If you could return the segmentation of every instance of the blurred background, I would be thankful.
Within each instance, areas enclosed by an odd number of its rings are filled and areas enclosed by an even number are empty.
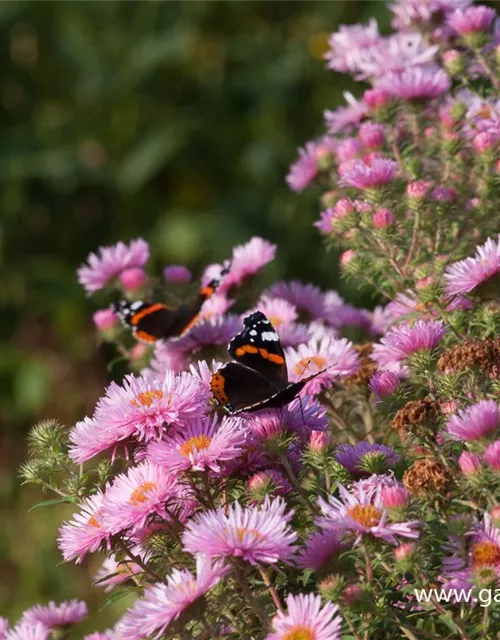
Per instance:
[[[151,243],[157,270],[169,263],[184,263],[200,274],[205,264],[228,257],[233,246],[257,234],[279,244],[278,259],[264,271],[262,287],[279,277],[296,278],[339,289],[353,302],[357,294],[338,284],[335,257],[322,251],[320,236],[311,225],[317,216],[314,192],[295,197],[283,180],[299,146],[322,132],[322,112],[343,102],[342,91],[353,89],[348,78],[326,71],[322,59],[329,34],[340,25],[376,17],[384,30],[390,19],[384,1],[201,1],[179,2],[0,2],[0,233],[1,295],[0,390],[0,614],[14,620],[25,607],[52,599],[83,597],[95,612],[104,598],[101,589],[90,587],[97,560],[76,567],[62,564],[56,545],[57,526],[74,511],[57,505],[28,513],[29,508],[44,497],[32,486],[21,487],[16,469],[26,456],[25,436],[31,424],[43,418],[56,417],[69,426],[91,411],[107,380],[106,361],[97,348],[90,317],[96,306],[76,283],[75,270],[97,247],[141,236]],[[86,627],[104,629],[116,620],[117,608],[108,607]]]

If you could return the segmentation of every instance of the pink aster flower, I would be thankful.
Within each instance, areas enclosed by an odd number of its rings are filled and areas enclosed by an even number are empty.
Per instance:
[[[196,558],[196,576],[187,569],[174,569],[167,579],[167,584],[159,583],[145,590],[144,597],[136,601],[118,624],[117,630],[121,638],[125,640],[141,640],[145,637],[154,635],[155,638],[164,635],[169,625],[180,617],[185,610],[202,597],[228,573],[229,568],[220,562],[212,563],[210,559],[201,555]]]
[[[360,475],[370,475],[371,472],[365,470],[364,465],[369,464],[370,460],[375,458],[383,469],[379,469],[380,472],[396,465],[401,458],[392,448],[384,445],[374,444],[365,441],[361,441],[354,445],[346,444],[340,445],[334,456],[335,460],[347,469],[351,474]]]
[[[322,318],[324,303],[324,295],[320,289],[314,285],[310,284],[306,284],[296,281],[278,281],[263,293],[263,297],[276,298],[281,298],[287,301],[293,305],[298,309],[307,313],[313,318]]]
[[[58,605],[53,601],[49,602],[47,606],[37,605],[23,612],[22,621],[33,625],[39,622],[49,629],[73,625],[81,621],[87,616],[88,612],[86,602],[75,600],[65,601]]]
[[[385,509],[382,501],[380,485],[368,490],[358,489],[355,494],[347,490],[339,484],[340,499],[330,496],[328,503],[319,497],[318,503],[324,516],[317,518],[316,523],[322,530],[335,531],[342,535],[354,535],[354,546],[358,545],[364,535],[371,535],[392,544],[398,544],[397,535],[412,539],[418,539],[417,529],[419,525],[419,521],[399,522],[389,522],[387,510]]]
[[[407,29],[408,27],[425,25],[432,23],[437,19],[445,17],[453,12],[456,8],[465,8],[471,4],[474,0],[396,0],[390,4],[390,9],[395,16],[391,24],[397,29]]]
[[[306,326],[296,322],[298,318],[298,312],[295,306],[287,300],[277,297],[272,297],[268,294],[264,294],[256,305],[249,313],[259,310],[264,313],[270,321],[277,333],[283,347],[292,346],[308,341],[308,330]]]
[[[361,156],[366,151],[363,142],[359,139],[355,137],[347,137],[338,144],[335,151],[335,155],[338,163],[344,162]]]
[[[182,537],[184,549],[191,553],[205,553],[212,557],[238,557],[254,565],[258,563],[271,563],[288,560],[294,552],[293,545],[298,537],[288,524],[293,515],[293,511],[285,512],[286,504],[280,497],[270,500],[266,497],[262,505],[257,505],[244,508],[237,502],[231,503],[227,509],[221,508],[196,515],[187,524]]]
[[[79,282],[89,294],[91,294],[103,288],[113,279],[119,276],[124,270],[134,267],[141,267],[149,260],[149,245],[142,239],[138,239],[131,241],[129,245],[119,241],[116,245],[100,248],[98,254],[91,253],[88,257],[88,262],[80,267],[77,272]]]
[[[218,317],[212,317],[200,320],[182,337],[174,341],[175,347],[186,353],[194,353],[206,347],[227,345],[230,340],[241,330],[242,326],[240,318],[234,314],[227,314],[226,316]]]
[[[40,622],[33,623],[22,621],[5,635],[5,640],[48,640],[50,633],[50,629]]]
[[[114,554],[110,554],[104,561],[94,577],[94,585],[103,588],[107,592],[111,590],[116,586],[125,582],[134,576],[143,573],[144,570],[136,563],[128,559],[128,558],[119,562]],[[140,557],[143,562],[147,562],[150,557],[150,553],[145,551],[139,546],[134,546],[131,550],[135,555]]]
[[[88,552],[93,552],[97,550],[103,542],[109,542],[109,532],[104,528],[101,510],[104,499],[104,496],[100,491],[92,496],[88,497],[79,505],[80,511],[74,514],[72,520],[63,524],[59,531],[58,545],[65,561],[76,560],[76,563],[80,563]]]
[[[119,321],[118,317],[112,310],[108,308],[109,309],[103,309],[96,311],[93,315],[93,320],[94,324],[98,330],[104,332],[109,330],[118,325]]]
[[[390,330],[382,340],[380,344],[375,344],[373,350],[371,358],[378,364],[382,366],[392,363],[399,362],[419,351],[433,349],[439,344],[446,331],[443,325],[442,321],[432,321],[418,320],[415,324],[411,325],[403,324],[397,326]]]
[[[341,376],[353,375],[359,367],[359,357],[351,342],[344,338],[340,339],[326,339],[319,341],[312,341],[306,344],[300,345],[296,348],[290,348],[286,350],[290,379],[296,381],[325,369],[323,373],[306,384],[305,393],[316,395],[324,388],[328,388]]]
[[[341,186],[353,187],[359,189],[367,189],[385,185],[392,181],[397,172],[398,166],[395,161],[379,158],[374,158],[369,165],[362,160],[355,160],[344,163],[340,165],[338,170],[341,177],[340,182]]]
[[[294,489],[291,484],[285,476],[276,469],[269,468],[258,472],[251,476],[247,482],[247,489],[251,497],[262,499],[265,495],[276,496],[284,496]]]
[[[321,596],[310,593],[306,595],[302,594],[295,595],[289,594],[286,600],[288,612],[278,612],[272,621],[273,632],[267,635],[265,640],[290,640],[294,638],[307,638],[313,640],[340,640],[342,620],[338,612],[338,606],[328,602],[322,606]]]
[[[167,472],[163,467],[147,462],[143,462],[138,465],[119,475],[115,478],[111,487],[107,489],[101,508],[102,518],[107,530],[114,534],[128,529],[137,530],[143,528],[154,515],[170,520],[169,512],[185,509],[189,513],[191,505],[189,500],[181,495],[182,489],[174,475]]]
[[[304,148],[299,149],[299,158],[291,165],[290,170],[286,178],[286,182],[292,191],[301,192],[311,184],[321,171],[322,167],[322,159],[325,154],[332,154],[336,146],[333,139],[326,137],[320,140],[308,142]]]
[[[397,390],[400,385],[401,381],[400,377],[395,373],[391,371],[381,371],[374,374],[374,376],[370,379],[369,386],[374,393],[378,401],[390,396]]]
[[[500,471],[500,440],[497,440],[487,447],[484,453],[484,460],[489,464],[492,469],[496,471]]]
[[[9,631],[10,627],[9,621],[7,619],[0,616],[0,640],[5,640],[7,632]]]
[[[496,16],[496,10],[483,5],[468,7],[464,9],[457,9],[448,17],[448,23],[455,32],[461,35],[482,32],[487,32],[490,28],[492,23]]]
[[[487,436],[497,429],[499,425],[499,407],[495,401],[491,400],[484,400],[472,405],[450,417],[446,425],[446,431],[455,439],[469,441],[479,440]]]
[[[372,150],[380,149],[384,146],[386,137],[386,130],[385,126],[377,123],[367,122],[360,126],[359,131],[359,136],[367,149]]]
[[[458,465],[462,473],[466,476],[474,475],[480,471],[482,464],[481,457],[478,455],[467,451],[463,451],[458,459]]]
[[[221,464],[239,457],[242,453],[246,438],[241,419],[236,418],[224,418],[220,421],[215,415],[212,419],[208,418],[200,419],[191,422],[185,427],[178,434],[150,444],[147,450],[147,456],[150,461],[176,473],[189,470],[202,471],[206,469],[218,474],[221,472]]]
[[[247,243],[234,247],[231,260],[231,266],[229,271],[220,284],[218,290],[218,295],[225,295],[231,288],[240,286],[245,279],[254,275],[275,258],[276,250],[277,246],[260,237],[254,236]],[[207,267],[203,275],[202,281],[204,285],[213,279],[219,277],[223,267],[218,264],[214,264]]]
[[[179,283],[188,283],[191,281],[192,277],[191,271],[183,265],[170,265],[165,267],[163,271],[164,278],[166,282]]]
[[[500,234],[496,242],[490,238],[486,241],[484,245],[477,247],[475,258],[468,258],[454,263],[446,268],[445,274],[446,286],[446,292],[449,296],[469,293],[477,287],[488,280],[500,271]]]
[[[145,442],[162,437],[168,427],[180,428],[189,421],[208,412],[209,390],[191,373],[183,372],[177,375],[169,370],[161,380],[151,376],[126,376],[121,386],[112,381],[107,389],[105,395],[98,403],[93,417],[77,424],[70,434],[70,457],[76,462],[80,463],[107,449],[116,448],[118,444],[129,438]]]
[[[330,133],[336,133],[341,131],[348,133],[354,129],[362,120],[368,110],[367,104],[363,101],[359,101],[349,92],[344,92],[343,95],[347,103],[345,107],[342,106],[333,111],[328,109],[324,113],[325,126]]]
[[[312,569],[316,571],[320,569],[332,559],[339,555],[346,547],[336,532],[331,531],[315,532],[306,542],[303,549],[299,553],[295,564],[304,569]]]
[[[104,632],[94,632],[90,634],[84,636],[83,640],[119,640],[118,636],[116,636],[112,630],[109,630]]]
[[[420,101],[438,97],[449,90],[451,86],[451,80],[444,70],[434,67],[412,67],[398,73],[392,72],[384,75],[377,83],[377,87],[386,91],[390,94],[405,101]]]
[[[338,32],[333,33],[329,39],[329,51],[324,55],[327,62],[327,67],[334,70],[345,73],[354,73],[359,70],[357,63],[360,51],[370,48],[379,44],[381,39],[376,20],[372,18],[367,25],[356,24],[354,25],[341,25]]]
[[[188,353],[183,349],[178,345],[178,341],[174,340],[170,340],[164,341],[160,340],[155,343],[149,370],[143,370],[143,374],[147,374],[160,379],[165,376],[168,371],[175,373],[179,373],[188,367]]]

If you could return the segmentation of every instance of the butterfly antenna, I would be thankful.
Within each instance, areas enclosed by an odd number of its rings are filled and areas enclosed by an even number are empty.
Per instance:
[[[300,406],[301,414],[303,422],[303,427],[307,426],[306,424],[303,407],[302,400],[302,399],[299,393],[298,398]]]

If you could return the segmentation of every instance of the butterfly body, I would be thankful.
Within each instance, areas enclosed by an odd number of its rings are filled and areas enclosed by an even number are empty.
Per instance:
[[[132,330],[132,333],[137,340],[147,343],[153,343],[158,340],[183,336],[198,321],[201,309],[205,301],[214,295],[222,279],[229,269],[229,264],[222,269],[219,278],[212,280],[208,285],[201,287],[196,297],[174,308],[158,302],[154,303],[139,301],[130,302],[123,300],[112,305],[113,311],[118,314],[123,324]]]
[[[293,400],[310,380],[323,372],[316,373],[297,382],[289,382],[285,356],[278,335],[270,322],[264,314],[258,311],[251,314],[244,319],[244,328],[228,345],[229,355],[236,361],[226,364],[213,374],[211,381],[211,390],[216,400],[228,411],[233,414],[256,411],[269,408],[280,408]]]

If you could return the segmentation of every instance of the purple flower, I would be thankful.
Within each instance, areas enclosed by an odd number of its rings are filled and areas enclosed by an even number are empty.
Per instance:
[[[464,8],[472,4],[472,0],[396,0],[389,5],[394,16],[392,23],[396,29],[406,29],[413,26],[427,25],[439,18],[448,15],[458,8]]]
[[[152,636],[156,638],[165,633],[171,622],[177,620],[184,611],[202,597],[228,573],[229,568],[220,562],[213,563],[205,556],[200,555],[196,559],[196,577],[187,569],[174,569],[167,579],[167,584],[158,583],[146,588],[143,598],[136,601],[134,605],[127,612],[118,625],[117,630],[121,638],[125,640],[141,640],[146,636]]]
[[[104,527],[102,519],[101,508],[104,500],[104,496],[100,491],[95,494],[84,499],[79,506],[80,512],[73,515],[73,520],[64,523],[59,531],[58,545],[65,561],[76,560],[76,563],[80,563],[88,552],[93,552],[97,550],[103,542],[109,542],[109,534]]]
[[[79,282],[89,294],[91,294],[103,288],[113,279],[117,277],[125,270],[132,267],[141,267],[149,260],[149,246],[143,239],[139,238],[131,241],[129,245],[119,242],[115,245],[100,248],[98,254],[91,253],[88,257],[87,264],[82,265],[77,272]]]
[[[357,62],[361,51],[370,48],[379,44],[381,39],[376,20],[372,18],[367,25],[341,25],[338,32],[333,33],[329,39],[329,51],[324,55],[327,62],[327,67],[334,70],[345,73],[354,73],[359,70]]]
[[[310,284],[306,284],[296,281],[277,281],[274,285],[264,292],[263,297],[270,298],[281,298],[288,301],[298,309],[307,313],[314,319],[322,317],[324,302],[324,295],[320,289],[314,285]]]
[[[341,141],[338,145],[335,151],[336,158],[338,163],[344,162],[361,156],[366,151],[363,142],[359,139],[355,137],[348,137]]]
[[[294,639],[301,640],[340,640],[342,620],[338,614],[338,606],[328,602],[322,606],[321,596],[310,593],[306,595],[302,594],[295,595],[289,594],[286,600],[288,611],[284,612],[279,611],[272,621],[273,632],[267,635],[265,640],[290,640]]]
[[[461,35],[480,32],[487,32],[496,16],[496,11],[486,6],[480,5],[455,10],[448,19],[448,23],[456,33]]]
[[[181,283],[188,283],[191,281],[192,277],[191,271],[183,265],[170,265],[165,267],[163,271],[164,278],[166,282]]]
[[[149,445],[147,451],[147,456],[150,461],[163,467],[168,471],[177,472],[192,470],[201,471],[206,469],[218,474],[221,472],[221,463],[241,456],[246,439],[240,419],[226,418],[220,420],[216,417],[200,419],[191,422],[174,436],[165,438],[158,442],[154,442]]]
[[[458,464],[461,471],[465,476],[477,474],[476,473],[480,470],[482,465],[480,456],[476,454],[467,451],[463,451],[458,459]]]
[[[477,247],[475,258],[468,258],[454,263],[446,268],[445,274],[446,286],[446,292],[448,296],[463,294],[468,293],[495,275],[500,271],[500,234],[496,242],[490,238],[486,241],[484,245]]]
[[[93,320],[94,324],[99,331],[106,331],[118,325],[119,319],[117,315],[110,309],[103,309],[96,311],[93,315]]]
[[[75,600],[65,601],[58,605],[53,601],[49,602],[47,606],[37,605],[23,612],[22,621],[34,625],[38,622],[42,623],[46,627],[50,629],[77,624],[87,616],[88,612],[86,602]]]
[[[372,358],[378,365],[383,366],[401,361],[419,351],[424,350],[431,350],[437,346],[446,332],[444,327],[442,321],[431,321],[419,320],[413,325],[401,324],[390,330],[382,340],[380,344],[375,344],[373,349]]]
[[[106,558],[94,577],[94,583],[98,586],[104,588],[105,591],[110,591],[116,586],[125,582],[134,576],[143,572],[142,568],[131,560],[119,560],[112,554]],[[145,562],[149,559],[150,554],[145,552],[139,547],[134,547],[130,550]]]
[[[7,634],[10,628],[10,625],[8,620],[7,619],[0,616],[0,640],[5,640]]]
[[[481,439],[493,432],[499,425],[499,408],[496,402],[492,400],[483,400],[473,405],[472,405],[450,417],[446,425],[446,432],[458,440],[472,441]]]
[[[114,480],[112,486],[107,489],[101,507],[102,520],[107,531],[114,534],[128,529],[137,530],[143,528],[151,517],[157,515],[168,520],[171,519],[169,513],[183,509],[183,519],[190,514],[191,504],[185,499],[179,500],[182,489],[174,475],[167,472],[163,467],[147,462],[143,462],[136,466],[129,468],[127,472],[119,474]]]
[[[325,110],[324,115],[325,125],[330,133],[336,133],[342,131],[347,133],[354,129],[355,126],[359,124],[367,112],[367,105],[362,101],[358,101],[350,92],[344,92],[343,94],[349,106],[343,107],[338,107],[335,111],[329,110]]]
[[[485,461],[489,464],[492,469],[496,471],[500,471],[500,440],[497,440],[488,446],[484,453],[484,457]]]
[[[328,420],[325,409],[315,400],[306,397],[295,400],[279,410],[274,409],[259,411],[248,415],[245,420],[245,425],[258,440],[268,440],[285,434],[294,433],[305,439],[309,438],[312,430],[324,430],[328,424]]]
[[[185,353],[194,353],[205,347],[226,345],[242,328],[242,324],[240,318],[234,314],[227,314],[226,316],[220,317],[201,318],[185,335],[174,341],[175,348],[179,349]]]
[[[397,390],[401,382],[400,377],[395,373],[391,371],[381,371],[374,374],[370,380],[369,385],[370,388],[374,393],[378,401],[390,396]]]
[[[385,142],[386,132],[385,126],[377,123],[367,122],[361,125],[359,129],[359,136],[367,149],[372,150],[376,150],[382,148]]]
[[[313,182],[321,170],[323,162],[328,159],[334,152],[336,145],[332,139],[326,136],[322,139],[306,143],[305,147],[299,149],[299,157],[291,166],[286,181],[291,190],[297,192],[301,192]]]
[[[350,161],[339,166],[340,182],[341,186],[348,186],[360,189],[368,189],[385,185],[392,181],[397,172],[398,166],[394,161],[381,158],[374,158],[369,165],[362,160],[356,160]]]
[[[435,98],[441,95],[449,90],[451,86],[451,80],[444,70],[435,67],[412,67],[398,73],[392,72],[384,75],[377,83],[377,87],[386,91],[390,94],[405,101],[420,101]]]
[[[33,623],[22,621],[5,635],[5,640],[48,640],[51,631],[46,626],[39,622]]]
[[[209,391],[195,376],[186,372],[176,375],[169,370],[162,380],[149,376],[137,377],[131,374],[126,376],[122,386],[112,382],[107,389],[104,397],[98,402],[94,416],[78,423],[70,433],[70,457],[78,463],[83,462],[103,451],[107,450],[132,437],[139,441],[148,441],[161,438],[167,427],[182,427],[186,422],[203,415],[208,411]]]
[[[364,465],[369,464],[369,460],[375,458],[384,469],[379,469],[379,471],[385,470],[396,465],[401,458],[392,448],[384,445],[374,444],[365,441],[361,441],[354,445],[347,444],[343,444],[339,446],[334,456],[335,460],[345,467],[351,474],[360,475],[370,475],[371,472],[365,470]]]
[[[284,496],[294,489],[291,484],[285,476],[276,469],[270,468],[258,472],[251,476],[247,482],[247,489],[250,496],[258,498],[264,495],[277,496]]]
[[[328,531],[314,533],[306,542],[303,549],[299,552],[296,564],[300,567],[306,569],[312,569],[316,571],[320,569],[329,561],[334,557],[339,555],[346,547],[336,532]]]
[[[286,504],[280,497],[270,500],[266,497],[262,505],[257,505],[244,508],[237,502],[231,503],[227,509],[221,508],[195,515],[187,524],[182,537],[184,549],[191,553],[204,553],[212,557],[235,557],[240,558],[254,565],[260,563],[271,563],[288,560],[294,551],[293,545],[298,536],[288,524],[293,515],[293,511],[285,512]]]
[[[340,339],[325,338],[320,341],[311,340],[308,344],[299,345],[295,348],[288,348],[286,352],[290,379],[296,381],[325,369],[325,371],[306,384],[304,392],[314,395],[320,393],[323,388],[331,387],[333,383],[338,377],[353,375],[359,367],[359,357],[351,342],[344,338]]]
[[[343,486],[339,484],[340,500],[331,496],[328,502],[319,497],[318,503],[324,516],[317,518],[316,523],[322,530],[337,532],[341,535],[353,534],[354,538],[354,546],[358,545],[364,535],[371,535],[392,544],[398,544],[397,535],[413,539],[418,539],[417,529],[419,525],[418,521],[400,522],[389,522],[387,511],[383,506],[380,485],[366,491],[360,489],[355,493],[348,492]]]
[[[150,375],[161,379],[170,371],[174,373],[180,373],[187,367],[188,361],[188,353],[179,347],[178,340],[169,340],[165,341],[159,340],[154,344],[153,356],[150,363],[150,369],[143,370],[143,375]]]

